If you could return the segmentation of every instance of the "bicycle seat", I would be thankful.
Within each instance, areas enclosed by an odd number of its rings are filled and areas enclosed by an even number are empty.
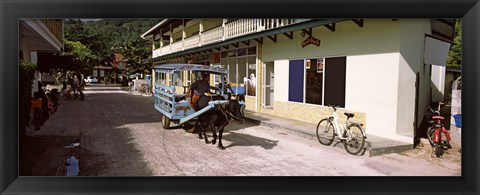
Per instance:
[[[444,120],[444,117],[440,116],[432,116],[433,119],[437,119]]]
[[[354,114],[352,113],[344,113],[347,117],[348,118],[353,118],[354,116]]]

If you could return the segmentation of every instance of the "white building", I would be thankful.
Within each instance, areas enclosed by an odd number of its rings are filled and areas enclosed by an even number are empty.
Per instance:
[[[330,104],[341,106],[340,112],[354,112],[356,120],[364,123],[368,134],[393,139],[411,142],[415,132],[414,124],[419,125],[431,101],[443,96],[446,59],[451,42],[454,36],[454,20],[431,19],[258,19],[165,19],[140,36],[152,40],[153,65],[168,63],[189,63],[213,65],[223,65],[230,70],[230,82],[236,87],[247,91],[246,103],[249,110],[256,112],[267,113],[311,123],[316,123],[323,117],[331,113]],[[254,91],[246,85],[256,78]],[[188,75],[185,75],[184,86],[190,83]],[[415,86],[418,78],[418,88]]]
[[[38,52],[59,52],[63,50],[64,26],[64,19],[19,19],[19,60],[32,63],[37,64],[38,60]],[[33,81],[33,91],[38,91],[38,83]],[[38,71],[35,76],[36,81],[40,81],[42,77]]]

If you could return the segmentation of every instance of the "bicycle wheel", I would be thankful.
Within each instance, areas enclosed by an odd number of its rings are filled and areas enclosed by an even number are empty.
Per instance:
[[[433,146],[434,146],[433,138],[435,130],[435,128],[431,127],[430,126],[427,130],[427,136],[428,140],[432,147]]]
[[[335,134],[335,130],[333,125],[331,121],[329,119],[325,118],[326,119],[322,119],[318,124],[316,130],[316,134],[318,139],[321,144],[328,146],[333,142]]]
[[[438,141],[440,142],[434,145],[436,146],[434,148],[436,157],[437,157],[441,158],[443,154],[444,148],[443,142],[442,141]]]
[[[350,133],[350,135],[346,134],[347,136],[347,140],[345,140],[344,145],[347,152],[351,154],[356,155],[361,152],[364,148],[365,142],[364,131],[359,124],[357,124],[353,123],[348,126],[347,129]]]

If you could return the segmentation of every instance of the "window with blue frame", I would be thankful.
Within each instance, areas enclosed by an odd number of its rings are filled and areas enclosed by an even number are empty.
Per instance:
[[[346,73],[346,57],[334,57],[332,58],[317,58],[309,59],[291,60],[289,63],[289,94],[288,99],[293,102],[306,103],[320,105],[333,105],[344,108],[345,107]]]

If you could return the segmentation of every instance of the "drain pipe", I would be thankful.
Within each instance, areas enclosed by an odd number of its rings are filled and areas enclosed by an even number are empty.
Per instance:
[[[420,142],[420,136],[419,138],[417,134],[418,132],[418,119],[419,95],[419,86],[420,78],[418,70],[416,73],[415,92],[415,103],[414,120],[414,124],[413,122],[414,129],[414,133],[413,148],[415,148]]]

